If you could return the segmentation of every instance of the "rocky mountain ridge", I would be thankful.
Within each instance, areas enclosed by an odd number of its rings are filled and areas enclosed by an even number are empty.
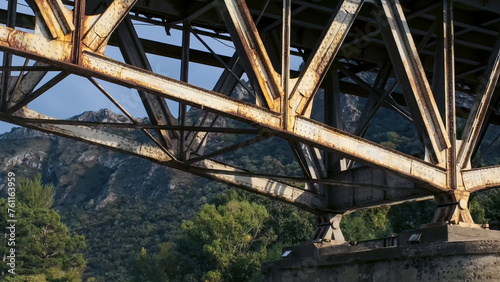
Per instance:
[[[38,173],[42,174],[42,180],[46,183],[54,183],[56,190],[56,206],[62,206],[83,205],[89,208],[99,209],[116,200],[119,195],[124,194],[136,199],[149,199],[158,200],[164,198],[170,191],[179,187],[185,180],[193,177],[182,172],[173,170],[136,157],[130,156],[84,143],[25,128],[14,128],[11,132],[0,135],[0,183],[0,189],[4,189],[5,183],[4,178],[7,172],[11,171],[15,172],[18,178],[29,178]],[[128,122],[126,117],[116,114],[106,108],[96,112],[86,112],[70,119],[76,120],[110,122]],[[147,122],[142,119],[138,122]]]

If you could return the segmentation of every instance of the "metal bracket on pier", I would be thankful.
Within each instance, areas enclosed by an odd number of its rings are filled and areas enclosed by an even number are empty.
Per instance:
[[[448,225],[456,225],[472,227],[480,227],[480,225],[474,223],[468,208],[468,202],[470,194],[469,192],[453,190],[453,191],[437,194],[434,196],[438,208],[431,223],[422,225],[422,227],[430,227]]]
[[[343,216],[342,214],[335,214],[329,213],[327,214],[319,215],[317,218],[317,226],[313,238],[313,242],[318,243],[329,242],[335,244],[340,244],[345,243],[344,237],[340,228],[340,223]]]

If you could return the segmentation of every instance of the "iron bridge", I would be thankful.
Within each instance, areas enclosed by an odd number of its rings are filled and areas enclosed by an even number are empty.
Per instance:
[[[432,225],[453,224],[475,226],[467,206],[470,193],[500,186],[500,166],[472,167],[471,160],[477,155],[486,133],[500,123],[500,88],[497,83],[500,72],[500,1],[474,0],[212,0],[9,0],[7,7],[1,10],[0,49],[3,54],[0,96],[0,120],[25,127],[89,143],[146,159],[151,161],[283,201],[319,215],[316,239],[343,240],[337,224],[343,214],[360,209],[434,197],[438,206]],[[57,119],[29,109],[30,102],[52,91],[54,86],[70,76],[79,76],[89,80],[101,94],[110,99],[130,121],[122,123],[82,121]],[[221,162],[220,156],[272,137],[286,141],[303,172],[301,176],[250,171]],[[375,115],[388,109],[414,126],[423,148],[421,154],[409,155],[365,139],[366,133]],[[151,123],[141,123],[127,111],[127,107],[109,93],[100,80],[132,89],[127,95],[139,97]],[[194,64],[209,66],[221,74],[211,90],[192,85]],[[354,128],[346,129],[347,114],[341,103],[347,97],[358,97],[364,104]],[[205,150],[207,142],[214,135],[232,134],[249,136],[242,141],[214,150]],[[157,69],[151,61],[152,55],[178,62],[163,69],[180,65],[179,76],[169,77]],[[140,130],[148,138],[136,140],[119,131]],[[249,93],[246,99],[231,96],[236,88]],[[231,52],[222,52],[213,42],[231,46]],[[221,126],[220,119],[236,120],[231,126]],[[317,109],[324,109],[322,120],[314,119]],[[186,118],[196,111],[194,122]],[[457,131],[459,120],[464,126]],[[144,24],[151,32],[144,33]]]

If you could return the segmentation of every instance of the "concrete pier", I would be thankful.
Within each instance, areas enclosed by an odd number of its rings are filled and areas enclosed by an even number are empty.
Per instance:
[[[268,281],[393,281],[397,282],[422,281],[500,281],[500,232],[475,228],[452,226],[435,227],[404,232],[396,238],[363,242],[353,245],[346,243],[338,245],[328,244],[315,244],[311,243],[288,249],[289,254],[280,261],[265,264],[262,269]],[[408,240],[414,233],[417,240],[413,241]]]

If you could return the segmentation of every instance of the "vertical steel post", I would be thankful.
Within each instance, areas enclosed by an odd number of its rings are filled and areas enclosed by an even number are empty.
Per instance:
[[[182,44],[181,65],[180,80],[184,82],[188,82],[189,72],[189,60],[190,38],[190,24],[186,19],[183,23],[182,38]],[[185,151],[185,131],[180,130],[179,149],[179,156],[182,161],[186,159]],[[186,104],[179,102],[178,124],[181,126],[185,126],[186,112],[187,111]]]
[[[82,40],[82,36],[84,32],[84,25],[86,4],[86,0],[75,0],[75,7],[73,15],[73,23],[75,27],[72,40],[73,46],[72,55],[72,59],[73,63],[77,64],[81,64]]]
[[[343,125],[341,107],[341,95],[339,85],[339,77],[337,68],[332,68],[334,69],[330,69],[329,73],[326,78],[325,83],[325,96],[324,119],[325,124],[332,126],[341,130],[343,130]],[[346,160],[335,155],[330,153],[325,153],[325,166],[329,175],[346,169]]]
[[[281,104],[282,118],[282,125],[284,129],[288,129],[289,123],[289,115],[288,111],[289,107],[289,90],[290,68],[290,41],[291,19],[291,0],[283,0],[282,37],[282,68],[281,83],[283,91],[283,99]]]
[[[443,43],[444,83],[444,87],[446,106],[446,115],[445,120],[447,132],[451,145],[446,151],[447,166],[448,174],[448,187],[451,189],[458,189],[458,183],[457,162],[456,153],[456,121],[455,98],[455,76],[454,53],[454,39],[453,16],[453,0],[443,0]]]
[[[1,106],[0,111],[3,112],[7,110],[8,92],[8,82],[10,75],[10,71],[5,70],[2,72],[1,87],[0,93],[1,95]],[[16,18],[17,4],[17,0],[8,0],[8,9],[7,22],[7,26],[13,28],[15,27]],[[3,57],[3,67],[10,67],[12,64],[12,54],[4,52]]]

